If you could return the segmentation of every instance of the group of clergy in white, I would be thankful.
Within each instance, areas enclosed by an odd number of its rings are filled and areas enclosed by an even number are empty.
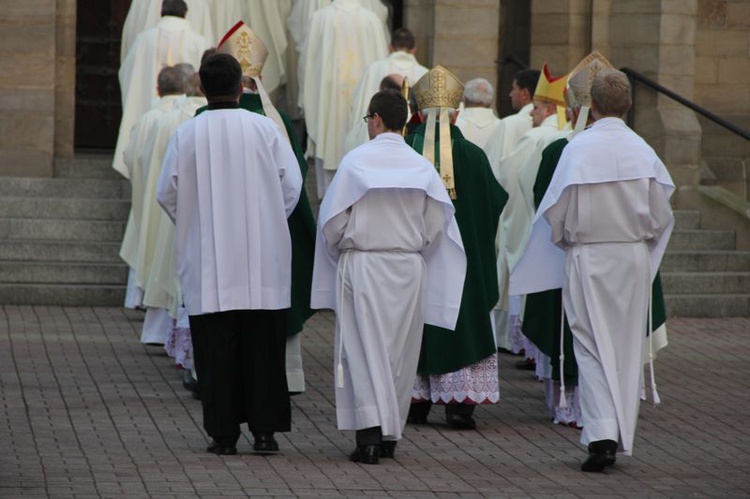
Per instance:
[[[579,117],[576,131],[565,130],[561,112],[566,98],[553,90],[575,85],[575,76],[587,70],[591,76],[590,63],[568,78],[552,79],[546,70],[535,90],[533,103],[513,102],[519,113],[501,120],[490,118],[487,94],[491,87],[487,81],[472,81],[464,95],[464,117],[456,122],[456,115],[438,107],[420,106],[428,122],[418,148],[432,161],[416,160],[412,151],[397,134],[403,126],[400,116],[384,118],[388,106],[393,107],[388,93],[380,93],[388,104],[371,101],[373,88],[385,76],[396,74],[420,82],[430,90],[430,75],[414,58],[413,36],[408,40],[408,33],[394,33],[392,52],[386,59],[384,50],[358,51],[356,44],[337,37],[337,30],[330,28],[339,16],[353,16],[351,19],[375,19],[369,39],[377,42],[369,45],[386,47],[377,41],[388,31],[382,30],[382,20],[354,0],[337,0],[313,15],[302,46],[316,46],[310,57],[302,57],[301,106],[310,132],[308,144],[319,174],[319,196],[323,196],[329,184],[337,187],[334,194],[323,197],[316,259],[316,286],[327,285],[313,289],[312,305],[337,310],[337,337],[336,338],[337,413],[340,429],[369,430],[358,435],[358,444],[352,460],[377,463],[377,456],[392,457],[395,443],[400,438],[411,403],[421,384],[416,378],[423,321],[440,328],[456,328],[464,275],[462,269],[470,256],[463,254],[460,236],[452,216],[458,190],[451,180],[452,172],[443,175],[445,148],[440,148],[440,134],[445,144],[456,140],[448,121],[458,124],[470,140],[482,145],[487,165],[509,197],[492,238],[497,237],[498,308],[505,312],[505,325],[519,321],[523,308],[522,300],[516,302],[514,311],[509,297],[546,289],[544,286],[562,287],[567,318],[574,333],[577,358],[580,357],[580,414],[573,415],[574,422],[584,422],[583,440],[592,452],[583,469],[599,471],[615,461],[611,441],[629,454],[637,415],[637,396],[634,402],[631,395],[640,393],[644,334],[639,326],[640,342],[627,343],[633,348],[623,349],[620,344],[633,339],[634,332],[625,330],[641,312],[635,305],[616,308],[608,300],[614,291],[605,287],[595,291],[605,297],[601,303],[592,303],[585,293],[591,282],[580,277],[579,273],[612,273],[615,284],[636,274],[633,269],[614,277],[616,270],[605,265],[616,252],[618,259],[632,259],[634,267],[642,256],[640,249],[621,251],[624,242],[629,249],[645,247],[655,265],[642,278],[650,284],[670,231],[669,203],[671,181],[663,166],[641,139],[636,140],[616,113],[627,109],[628,106],[597,110],[590,114],[610,126],[601,131],[623,136],[623,143],[630,147],[621,151],[629,168],[628,179],[617,176],[623,171],[611,167],[611,175],[568,173],[569,157],[578,149],[566,148],[548,192],[558,189],[543,200],[535,216],[534,202],[528,198],[544,148],[561,136],[570,139],[583,128],[588,118],[586,111]],[[271,299],[257,290],[239,291],[252,283],[224,275],[227,271],[217,257],[189,250],[201,246],[189,229],[185,229],[181,237],[175,199],[178,198],[176,180],[171,202],[165,194],[159,199],[173,221],[178,221],[176,242],[174,233],[165,228],[163,216],[149,221],[149,214],[161,214],[155,209],[155,178],[161,171],[163,186],[166,189],[166,166],[150,167],[157,155],[147,158],[137,152],[162,150],[179,123],[191,117],[187,98],[178,104],[178,89],[162,89],[162,73],[167,83],[169,73],[155,71],[161,65],[194,61],[197,67],[207,44],[204,37],[191,32],[184,0],[166,0],[161,4],[161,18],[156,27],[139,34],[125,56],[121,74],[125,113],[138,110],[138,100],[148,109],[155,97],[144,91],[147,86],[134,84],[133,74],[145,74],[143,81],[159,81],[157,100],[151,111],[134,115],[133,139],[121,132],[123,154],[116,153],[115,167],[131,180],[143,198],[134,201],[131,221],[137,234],[134,257],[127,253],[129,245],[123,244],[123,256],[132,268],[132,278],[142,292],[141,303],[176,314],[184,298],[184,317],[209,315],[221,311],[238,309],[275,309],[285,307],[285,272],[272,276],[282,281]],[[540,269],[550,269],[549,259],[540,264],[533,257],[552,240],[539,239],[538,231],[550,233],[547,220],[553,224],[554,242],[567,249],[568,262],[544,277],[538,276]],[[578,219],[604,213],[618,221],[636,209],[642,217],[620,227],[624,232],[614,234],[611,218],[607,227],[593,225],[604,232],[593,236],[582,229]],[[401,153],[405,164],[439,165],[441,174],[437,176],[434,166],[415,169],[416,188],[405,179],[397,183],[393,174],[383,170],[381,155],[394,153],[394,164],[400,164]],[[378,313],[367,325],[355,320],[362,301],[352,294],[388,290],[388,297],[371,304]],[[339,161],[344,152],[342,140],[360,119],[366,124],[370,143],[357,147]],[[163,249],[175,244],[178,272],[169,256],[145,266],[139,256],[153,251],[154,246]],[[256,450],[266,451],[278,448],[267,433],[284,430],[285,425],[263,430],[256,437]],[[212,453],[232,453],[231,439],[236,436],[213,432]],[[170,113],[176,117],[162,134],[146,133],[156,116]],[[631,376],[621,378],[619,389],[610,378],[609,367],[627,356],[628,363],[623,369]],[[620,204],[610,202],[611,211],[585,212],[587,200],[611,199],[613,194]],[[563,409],[568,401],[575,402],[563,386],[559,395],[547,390],[554,404]],[[149,294],[149,276],[153,272],[171,286]],[[616,348],[611,348],[612,339],[601,335],[617,325],[628,340],[620,338]],[[497,380],[496,352],[478,364],[483,370],[494,369],[494,379]],[[432,225],[403,216],[421,202],[420,216],[429,218]],[[425,262],[427,273],[408,274],[405,268],[415,269],[413,255]],[[550,379],[549,360],[539,353],[540,377]],[[393,208],[392,223],[380,226],[369,221],[375,212],[380,220]],[[490,395],[468,403],[492,403],[500,398],[496,387],[490,389]],[[427,285],[438,267],[443,278],[451,276],[450,283]],[[192,152],[196,164],[211,164],[217,158]],[[563,230],[550,220],[551,206],[564,213],[556,223],[562,223]],[[593,149],[583,148],[583,159],[575,163],[577,167],[589,163]],[[523,78],[520,72],[513,84],[512,98],[529,89],[520,89],[519,81]],[[612,407],[603,407],[606,404],[590,404],[606,391]],[[213,236],[236,244],[238,235],[213,233]],[[573,266],[570,255],[589,260],[583,268]],[[204,417],[211,421],[218,416],[205,408],[212,404],[204,401]],[[362,40],[361,32],[344,32],[339,36]],[[238,188],[225,180],[218,184],[230,193]],[[498,341],[508,331],[496,320]],[[289,215],[289,203],[294,196],[284,195],[284,212]],[[194,335],[213,327],[198,320],[198,331]],[[274,268],[255,260],[259,272]],[[408,300],[393,289],[410,289]],[[575,296],[571,295],[572,282],[583,289]],[[373,333],[382,342],[377,349],[371,342]],[[366,26],[366,21],[345,23],[344,26]],[[402,282],[405,274],[416,280],[408,285]],[[401,310],[401,320],[385,320],[397,316],[392,310]],[[200,192],[202,181],[193,180],[193,188]],[[293,14],[303,2],[297,2],[287,13]],[[472,366],[464,366],[458,372],[471,373]],[[139,147],[139,141],[151,141],[150,147]],[[435,190],[435,180],[442,186],[441,196]],[[621,188],[614,181],[634,182]],[[340,77],[335,83],[325,76],[332,74]],[[636,296],[640,285],[637,281],[631,289]],[[332,175],[339,167],[348,174]],[[240,136],[220,146],[220,152]],[[604,256],[596,260],[597,249],[602,249]],[[150,300],[147,296],[160,295],[162,300]],[[637,349],[638,368],[632,368]],[[210,225],[209,218],[194,223]],[[319,29],[321,39],[316,45],[315,36]],[[343,49],[346,52],[334,57],[330,55]],[[400,41],[396,34],[406,37],[406,44]],[[581,133],[581,137],[592,137],[592,132]],[[191,197],[184,205],[197,204]],[[376,159],[380,169],[368,163]],[[131,131],[123,117],[124,130]],[[417,285],[424,294],[410,288]],[[426,385],[428,400],[432,389]],[[207,136],[211,126],[201,131]],[[197,274],[192,264],[203,270]],[[173,174],[176,160],[171,157]],[[614,244],[612,252],[603,250]],[[610,349],[602,345],[610,340]],[[445,202],[446,189],[451,194]],[[642,198],[645,183],[647,196]],[[553,248],[544,250],[555,255]],[[325,60],[314,60],[312,54]],[[225,6],[233,2],[217,2]]]

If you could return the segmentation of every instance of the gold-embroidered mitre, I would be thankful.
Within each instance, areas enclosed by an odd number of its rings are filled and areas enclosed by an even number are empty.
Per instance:
[[[566,75],[554,78],[551,75],[547,64],[545,63],[542,69],[534,94],[533,99],[554,104],[558,106],[565,106],[564,94],[566,85]]]
[[[603,69],[614,69],[612,65],[600,52],[594,51],[581,61],[569,74],[567,81],[566,90],[569,106],[574,108],[586,106],[590,108],[591,102],[590,90],[594,79]]]
[[[222,39],[217,48],[217,53],[225,53],[234,56],[240,64],[244,76],[255,78],[259,76],[262,70],[268,55],[268,50],[263,42],[243,21],[239,21],[235,26],[230,29]]]
[[[412,90],[417,102],[418,108],[421,110],[429,108],[447,108],[458,109],[463,95],[464,86],[460,80],[453,74],[442,66],[437,65],[419,79],[417,83],[413,85]]]

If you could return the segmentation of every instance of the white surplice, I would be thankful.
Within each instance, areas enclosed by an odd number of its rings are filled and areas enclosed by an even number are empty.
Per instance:
[[[287,140],[273,121],[263,116],[240,109],[218,109],[207,111],[181,125],[170,141],[158,185],[157,201],[176,224],[175,247],[179,278],[188,315],[197,315],[230,310],[275,310],[288,308],[291,303],[291,240],[286,219],[296,206],[302,187],[302,178],[297,160]]]
[[[496,140],[501,126],[501,121],[496,115],[493,109],[482,107],[466,107],[459,113],[455,124],[461,131],[465,138],[483,149],[487,155],[490,145],[490,140]]]
[[[674,185],[664,165],[649,146],[618,118],[604,118],[576,136],[564,150],[536,216],[527,250],[514,269],[511,278],[511,292],[529,293],[562,287],[565,312],[573,332],[574,348],[579,368],[579,389],[584,428],[580,439],[583,444],[605,439],[619,440],[620,448],[626,455],[631,455],[640,399],[644,334],[651,283],[656,273],[674,224],[669,201]],[[551,250],[552,243],[558,245],[557,251]]]
[[[517,314],[521,316],[523,307],[521,298],[510,299],[508,291],[509,271],[515,264],[523,251],[522,243],[525,239],[525,234],[530,231],[531,218],[526,218],[526,209],[525,196],[521,191],[518,179],[519,173],[526,162],[532,157],[539,146],[546,143],[550,139],[559,135],[556,114],[548,117],[537,127],[531,128],[521,138],[512,153],[500,161],[494,172],[498,181],[508,193],[509,197],[501,215],[496,236],[499,301],[495,311],[496,328],[495,333],[498,346],[513,351],[512,344],[519,344],[519,340],[512,335],[521,335],[520,327],[512,328],[513,320],[510,316]]]
[[[132,127],[136,122],[151,106],[153,100],[157,98],[157,78],[160,71],[164,66],[170,66],[183,62],[189,63],[198,69],[203,52],[209,47],[207,41],[200,35],[191,30],[188,22],[182,18],[168,16],[161,18],[156,26],[138,35],[120,69],[118,74],[122,96],[123,113],[113,160],[113,168],[127,178],[127,173],[122,154],[128,143]]]
[[[292,0],[207,0],[210,6],[214,29],[217,38],[212,44],[217,45],[222,37],[240,20],[249,26],[263,42],[268,50],[268,57],[263,67],[261,75],[264,87],[270,94],[286,82],[286,54],[288,42],[286,28],[286,21],[292,7]]]
[[[336,400],[338,429],[358,429],[380,426],[386,440],[399,440],[406,422],[420,350],[424,322],[453,330],[457,319],[466,268],[466,260],[452,204],[434,167],[410,148],[399,134],[385,133],[346,155],[320,208],[311,304],[312,308],[332,308],[337,314],[334,358],[337,374]]]
[[[318,183],[318,199],[322,198],[342,156],[344,139],[350,124],[350,109],[354,90],[368,65],[386,56],[387,44],[381,22],[373,12],[363,7],[355,0],[335,0],[332,4],[314,13],[305,45],[306,51],[304,73],[303,106],[309,139],[308,153],[315,158],[316,176]]]
[[[500,161],[505,158],[513,152],[521,138],[525,133],[532,129],[533,125],[531,114],[533,107],[533,103],[529,103],[521,108],[517,113],[502,118],[500,124],[493,135],[488,141],[487,156],[493,171],[497,171]]]
[[[123,62],[137,35],[157,25],[161,17],[162,0],[133,0],[129,9],[124,23],[121,42],[121,54],[120,61]],[[200,34],[210,43],[214,43],[215,35],[212,25],[212,21],[207,0],[186,0],[188,11],[186,19],[190,24],[192,30]]]

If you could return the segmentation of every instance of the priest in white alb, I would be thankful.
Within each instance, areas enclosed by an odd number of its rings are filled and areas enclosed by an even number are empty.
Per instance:
[[[650,146],[627,126],[621,118],[632,105],[631,88],[628,77],[618,70],[604,69],[595,78],[591,87],[591,112],[596,122],[579,134],[565,147],[536,215],[529,244],[511,277],[511,291],[518,293],[536,292],[562,287],[564,310],[573,335],[573,346],[579,370],[579,388],[583,425],[580,443],[588,446],[589,456],[580,466],[583,471],[600,472],[615,464],[617,450],[631,456],[640,401],[644,344],[644,327],[648,322],[651,286],[674,225],[669,199],[675,187],[666,168]],[[654,404],[659,402],[652,376]]]
[[[371,99],[367,119],[371,140],[345,156],[320,209],[311,303],[314,308],[328,308],[336,311],[336,331],[334,345],[336,411],[339,430],[356,430],[356,447],[349,460],[366,464],[377,464],[381,457],[392,458],[405,426],[415,379],[424,322],[452,330],[456,323],[466,268],[466,259],[451,201],[434,167],[405,143],[400,133],[406,121],[408,103],[396,90],[384,90]]]
[[[462,102],[464,106],[456,120],[456,125],[461,131],[465,138],[487,152],[491,142],[498,139],[498,129],[502,126],[501,121],[496,115],[492,106],[494,99],[494,88],[490,82],[483,78],[476,78],[466,82]]]
[[[157,75],[164,66],[173,66],[184,61],[198,68],[203,53],[209,46],[207,41],[199,34],[193,31],[185,18],[187,6],[184,0],[164,0],[162,7],[162,18],[156,26],[138,35],[130,51],[120,67],[118,75],[122,97],[123,113],[113,160],[113,168],[127,178],[127,172],[121,155],[128,143],[132,127],[142,114],[146,112],[157,97],[156,88]]]

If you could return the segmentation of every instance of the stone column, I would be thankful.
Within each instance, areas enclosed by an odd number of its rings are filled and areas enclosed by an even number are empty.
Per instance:
[[[496,86],[497,77],[495,64],[498,54],[498,35],[500,6],[498,0],[473,0],[469,2],[457,0],[410,0],[406,5],[406,27],[414,31],[418,41],[418,59],[429,68],[439,63],[453,72],[463,81],[478,77],[486,78]]]
[[[630,2],[611,2],[610,33],[611,61],[615,67],[629,67],[686,98],[692,100],[694,96],[695,62],[695,39],[697,0],[641,0]],[[687,108],[664,96],[640,84],[635,85],[635,120],[632,126],[656,151],[667,166],[677,186],[696,185],[700,182],[699,165],[701,157],[701,129],[694,113]]]
[[[55,78],[55,99],[54,160],[72,160],[74,152],[75,96],[76,66],[76,0],[57,0],[56,29]]]

